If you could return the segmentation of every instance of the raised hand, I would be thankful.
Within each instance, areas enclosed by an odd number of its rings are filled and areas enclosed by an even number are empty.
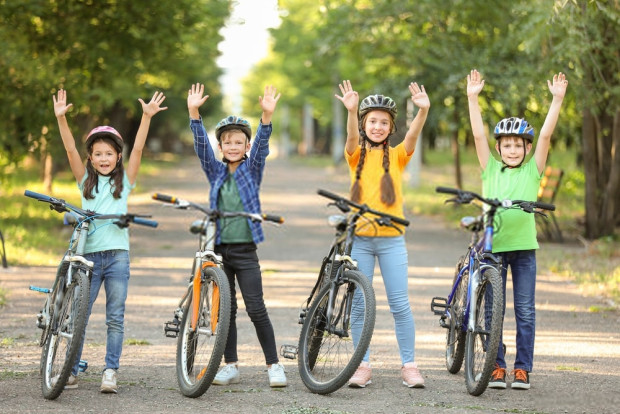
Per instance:
[[[340,100],[348,111],[356,111],[359,103],[359,96],[358,92],[354,91],[349,80],[344,80],[339,86],[342,96],[336,94],[335,97]]]
[[[151,117],[161,111],[168,109],[167,107],[160,107],[161,104],[165,99],[164,93],[156,91],[147,105],[141,98],[138,99],[142,106],[144,115]]]
[[[69,104],[66,103],[66,91],[63,89],[59,89],[57,95],[53,95],[53,99],[55,116],[57,117],[64,116],[69,109],[72,105],[71,103]]]
[[[204,95],[203,97],[204,91],[204,84],[197,83],[192,85],[188,92],[188,96],[187,101],[188,109],[197,109],[203,104],[204,104],[209,97],[209,95]]]
[[[281,93],[277,93],[277,91],[275,87],[271,85],[267,85],[264,89],[264,95],[259,97],[259,102],[264,113],[274,113],[278,100],[280,99]]]
[[[484,81],[481,76],[479,72],[474,68],[467,77],[467,96],[477,96],[482,90],[484,85]]]
[[[568,80],[566,80],[565,75],[561,71],[559,73],[553,76],[553,81],[547,80],[548,86],[550,91],[554,97],[562,98],[565,96],[566,90],[568,84]]]
[[[426,109],[430,107],[430,101],[423,85],[420,87],[415,81],[409,84],[409,89],[411,93],[411,99],[416,107]]]

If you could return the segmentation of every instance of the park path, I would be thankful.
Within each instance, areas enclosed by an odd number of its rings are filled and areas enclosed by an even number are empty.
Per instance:
[[[150,194],[155,191],[205,203],[208,197],[206,180],[196,158],[188,158],[174,168],[140,180],[140,186],[130,199],[132,212],[150,213],[160,224],[158,229],[132,227],[132,277],[126,316],[126,337],[132,344],[125,346],[119,373],[121,390],[117,396],[102,395],[98,391],[105,347],[104,300],[102,291],[93,311],[83,358],[89,360],[89,370],[80,377],[80,390],[64,392],[56,401],[44,401],[39,390],[38,364],[40,349],[36,345],[38,333],[33,319],[43,299],[26,289],[29,284],[44,286],[53,280],[54,269],[49,267],[0,269],[0,286],[10,290],[9,304],[0,310],[0,412],[174,412],[203,410],[227,413],[399,413],[472,412],[561,413],[620,412],[620,340],[618,312],[589,312],[596,299],[582,297],[575,285],[553,275],[540,275],[537,290],[537,329],[535,370],[531,377],[532,389],[527,392],[487,390],[480,398],[467,395],[462,372],[453,376],[446,371],[443,356],[445,332],[429,309],[432,296],[445,296],[453,277],[453,265],[467,244],[467,235],[435,219],[407,214],[412,223],[406,235],[410,266],[410,296],[416,324],[416,359],[426,380],[426,389],[409,390],[400,384],[397,346],[381,278],[376,276],[377,321],[372,343],[373,384],[364,390],[342,389],[326,397],[310,394],[298,377],[296,361],[284,360],[290,386],[274,391],[268,387],[261,351],[249,319],[241,310],[238,322],[242,383],[226,387],[212,387],[200,399],[183,398],[178,391],[174,369],[176,343],[162,334],[163,321],[169,320],[184,289],[196,241],[187,230],[196,213],[180,211],[151,201]],[[263,211],[286,217],[284,226],[265,226],[267,241],[259,246],[267,306],[275,329],[278,344],[296,344],[299,331],[296,314],[311,287],[332,234],[324,219],[335,210],[326,208],[326,200],[316,194],[318,187],[346,195],[349,175],[344,166],[323,168],[299,165],[289,160],[269,159],[262,188]],[[505,331],[509,364],[514,358],[514,320],[509,289]],[[544,244],[539,254],[545,254]]]

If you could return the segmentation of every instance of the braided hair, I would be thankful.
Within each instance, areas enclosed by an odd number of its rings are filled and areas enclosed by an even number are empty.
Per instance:
[[[355,173],[355,180],[351,188],[351,199],[356,202],[360,202],[362,197],[362,189],[360,183],[361,174],[365,161],[367,149],[366,142],[370,143],[371,146],[383,145],[383,155],[382,166],[384,173],[381,179],[380,187],[381,195],[381,201],[385,204],[389,206],[393,205],[396,199],[393,181],[389,171],[390,164],[389,153],[389,139],[392,134],[392,131],[383,142],[378,144],[370,140],[366,134],[365,129],[366,114],[363,114],[360,130],[361,149],[360,158]]]

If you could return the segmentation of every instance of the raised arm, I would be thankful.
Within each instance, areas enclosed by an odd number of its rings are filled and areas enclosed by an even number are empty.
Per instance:
[[[187,102],[189,115],[190,119],[196,120],[200,119],[199,107],[206,102],[210,95],[204,95],[204,84],[197,83],[192,85],[188,91],[188,95]]]
[[[418,138],[426,121],[430,105],[430,101],[422,84],[421,88],[416,82],[411,82],[409,86],[412,101],[419,109],[406,134],[403,142],[407,154],[412,154],[415,149]]]
[[[141,99],[139,99],[143,109],[143,113],[140,125],[136,135],[133,148],[126,169],[128,179],[131,184],[135,183],[140,165],[143,151],[150,126],[151,118],[159,112],[167,109],[167,107],[162,107],[160,106],[165,99],[163,92],[155,92],[148,104]]]
[[[478,100],[478,95],[482,90],[484,85],[484,81],[478,71],[473,69],[467,77],[467,92],[470,120],[473,135],[477,154],[479,162],[482,168],[485,169],[490,156],[490,151],[489,146],[485,132]]]
[[[541,175],[544,170],[549,150],[551,136],[556,126],[562,104],[568,83],[564,74],[560,72],[554,76],[552,81],[547,80],[548,87],[553,96],[551,104],[543,126],[540,131],[539,136],[534,155],[538,170]]]
[[[54,110],[62,140],[67,154],[70,167],[74,176],[78,182],[81,182],[85,172],[85,166],[76,147],[75,140],[70,130],[66,117],[66,113],[72,105],[71,103],[67,104],[66,97],[67,95],[65,89],[61,89],[53,96]]]
[[[358,106],[359,102],[359,94],[355,91],[353,89],[349,80],[344,80],[339,86],[342,96],[336,94],[335,97],[343,103],[348,112],[347,123],[347,139],[345,145],[346,152],[350,155],[353,153],[359,144],[360,135],[359,134]]]
[[[272,116],[275,110],[277,103],[280,98],[281,94],[277,92],[276,88],[270,85],[264,87],[264,95],[259,97],[259,102],[262,109],[261,122],[263,125],[267,125],[271,123]]]

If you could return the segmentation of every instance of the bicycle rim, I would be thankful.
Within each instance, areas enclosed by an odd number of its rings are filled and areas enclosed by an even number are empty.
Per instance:
[[[216,374],[222,358],[227,339],[230,321],[231,303],[230,288],[226,274],[218,267],[208,267],[203,270],[203,282],[201,288],[196,329],[192,329],[191,323],[193,314],[192,295],[189,295],[183,313],[177,346],[177,355],[176,368],[178,382],[183,395],[194,398],[201,396],[210,386]]]
[[[460,371],[464,357],[466,332],[463,327],[463,321],[466,303],[467,288],[469,276],[469,272],[465,271],[462,276],[456,291],[450,304],[450,318],[448,330],[446,334],[446,368],[450,373],[455,374]],[[457,265],[453,285],[455,283],[459,273],[464,265],[465,257],[462,257]]]
[[[85,330],[89,298],[89,281],[88,274],[82,270],[78,270],[74,273],[72,283],[64,292],[59,308],[54,310],[50,330],[44,344],[41,360],[42,386],[43,396],[47,399],[55,399],[61,394],[70,374],[82,342]]]
[[[346,270],[343,276],[343,284],[334,286],[335,292],[334,308],[331,314],[331,325],[327,327],[329,297],[332,284],[323,287],[316,296],[302,327],[298,347],[299,351],[298,364],[301,379],[310,391],[320,394],[328,394],[337,390],[347,382],[360,364],[367,349],[374,329],[375,317],[375,298],[374,291],[367,277],[358,271]],[[351,329],[355,325],[360,332],[358,343],[355,347]],[[350,315],[348,323],[346,315]]]
[[[475,315],[475,330],[466,334],[465,376],[467,389],[470,394],[476,396],[481,395],[486,389],[495,365],[502,328],[503,294],[501,279],[498,270],[493,268],[485,271],[477,293]]]

